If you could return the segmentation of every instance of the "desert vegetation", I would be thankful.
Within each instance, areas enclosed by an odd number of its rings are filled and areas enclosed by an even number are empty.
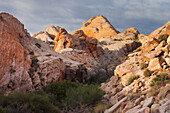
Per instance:
[[[74,82],[65,81],[63,82],[56,82],[52,83],[45,87],[44,87],[42,91],[38,91],[23,93],[14,93],[7,95],[9,96],[4,95],[0,95],[0,112],[3,113],[22,113],[26,111],[26,113],[60,113],[62,109],[63,110],[72,110],[78,107],[81,108],[81,106],[88,106],[97,104],[97,101],[101,99],[104,94],[104,92],[96,85],[92,85],[76,83]]]

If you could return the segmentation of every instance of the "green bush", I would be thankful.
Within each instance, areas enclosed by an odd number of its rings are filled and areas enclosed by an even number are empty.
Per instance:
[[[70,109],[74,108],[78,106],[92,104],[94,103],[101,98],[104,94],[104,93],[97,85],[93,85],[83,84],[72,82],[64,81],[62,82],[56,82],[52,83],[44,88],[44,91],[49,94],[54,96],[58,101],[62,103],[63,107],[66,107]]]
[[[43,94],[39,94],[36,92],[30,92],[28,93],[15,93],[11,94],[8,96],[1,95],[0,98],[1,98],[0,101],[0,107],[1,105],[4,109],[8,109],[9,111],[9,113],[24,113],[22,112],[29,113],[34,113],[32,112],[37,113],[60,113],[60,111],[58,107],[53,105],[50,101],[47,95]]]
[[[149,65],[144,62],[140,62],[139,65],[140,69],[142,69],[142,70],[148,67],[148,66]]]
[[[56,99],[62,101],[66,96],[66,92],[72,88],[74,89],[82,85],[79,83],[67,81],[62,81],[64,82],[54,82],[45,87],[44,90],[46,93],[50,93],[51,94],[56,96],[54,97],[58,98]]]
[[[71,110],[72,110],[76,107],[80,108],[83,106],[91,106],[95,104],[99,99],[101,99],[104,94],[104,92],[96,85],[92,85],[76,83],[74,82],[64,81],[62,82],[55,82],[50,84],[43,88],[43,91],[38,91],[23,93],[14,93],[7,96],[3,95],[0,95],[0,113],[26,113],[59,113],[60,111],[60,109]]]
[[[28,54],[33,55],[34,55],[34,52],[32,51]]]
[[[95,76],[91,76],[89,80],[88,79],[89,84],[100,84],[104,82],[109,78],[110,78],[110,76],[104,75],[93,75]]]
[[[10,71],[9,69],[10,74],[12,74],[16,72],[16,71],[11,65]]]
[[[156,88],[157,89],[161,87],[166,85],[166,84],[170,82],[170,79],[167,73],[161,73],[157,75],[156,74],[156,78],[155,76],[151,81],[150,85],[152,88]]]
[[[89,105],[94,103],[100,99],[101,99],[101,98],[104,94],[104,92],[100,89],[99,89],[97,85],[83,85],[79,87],[78,88],[69,90],[70,91],[66,93],[66,97],[64,101],[68,107],[73,108],[77,106],[85,105]]]
[[[144,76],[147,77],[151,76],[152,75],[152,71],[151,71],[148,69],[147,68],[144,72]]]
[[[139,78],[141,76],[137,75],[134,75],[130,77],[129,78],[127,82],[128,86],[129,85],[132,83],[133,83],[134,80]]]
[[[163,34],[159,36],[158,41],[160,42],[164,40],[166,43],[168,36],[167,34]]]
[[[0,113],[9,113],[9,111],[1,106],[0,107]]]

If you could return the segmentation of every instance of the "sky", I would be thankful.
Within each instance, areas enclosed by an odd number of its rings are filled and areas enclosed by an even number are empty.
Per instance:
[[[17,18],[23,23],[25,27],[29,32],[32,35],[40,31],[45,31],[46,28],[51,25],[59,26],[65,28],[70,34],[75,30],[82,28],[82,23],[85,22],[92,17],[103,15],[108,19],[115,29],[123,33],[127,28],[132,27],[136,27],[140,33],[149,34],[154,30],[159,27],[170,21],[170,0],[0,0],[0,12],[6,12],[11,14]]]

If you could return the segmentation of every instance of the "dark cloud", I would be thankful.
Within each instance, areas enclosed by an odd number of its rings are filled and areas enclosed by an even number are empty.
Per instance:
[[[122,32],[129,27],[135,27],[142,33],[148,34],[157,28],[169,21],[170,17],[170,12],[169,14],[170,6],[170,1],[166,0],[0,0],[0,11],[7,12],[13,15],[19,19],[25,26],[31,34],[37,33],[37,32],[45,30],[49,25],[57,25],[66,28],[70,32],[81,28],[83,22],[87,21],[90,18],[94,16],[102,15],[108,18],[112,25],[118,30]]]

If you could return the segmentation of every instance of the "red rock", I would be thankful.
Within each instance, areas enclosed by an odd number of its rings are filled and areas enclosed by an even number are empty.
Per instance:
[[[5,73],[5,72],[9,72],[12,65],[12,63],[13,63],[24,68],[27,72],[29,70],[31,61],[29,55],[28,51],[20,44],[20,40],[18,39],[26,37],[26,34],[24,29],[24,25],[11,15],[10,15],[6,13],[0,13],[0,34],[1,32],[0,41],[0,53],[1,51],[0,58],[0,80]]]

